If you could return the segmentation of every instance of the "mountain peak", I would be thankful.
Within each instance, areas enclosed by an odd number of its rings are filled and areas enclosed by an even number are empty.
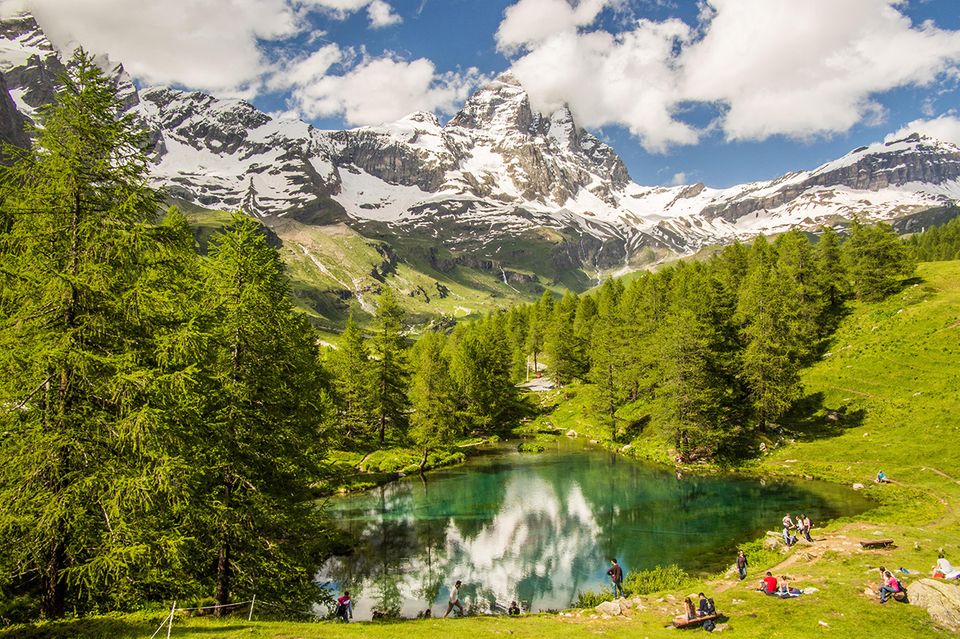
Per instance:
[[[527,94],[515,77],[509,73],[504,73],[480,88],[467,100],[463,107],[450,122],[448,126],[453,126],[473,129],[514,130],[526,132],[534,120]]]

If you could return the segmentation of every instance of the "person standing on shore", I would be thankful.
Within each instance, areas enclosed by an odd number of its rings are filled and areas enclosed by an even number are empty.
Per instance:
[[[450,593],[447,612],[443,615],[445,619],[455,606],[458,610],[461,617],[464,616],[464,609],[459,598],[459,591],[462,584],[461,580],[457,580],[453,588]]]
[[[608,577],[610,575],[613,586],[613,592],[615,600],[618,596],[622,597],[626,596],[622,587],[623,572],[616,559],[611,559],[611,567],[607,572]]]
[[[737,569],[739,574],[739,578],[741,581],[745,579],[747,575],[747,570],[748,562],[743,551],[739,549],[738,554],[736,561]]]

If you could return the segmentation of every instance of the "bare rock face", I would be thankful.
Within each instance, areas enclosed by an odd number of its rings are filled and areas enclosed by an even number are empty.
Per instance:
[[[926,609],[934,621],[939,625],[956,632],[960,632],[960,586],[937,580],[926,578],[909,585],[909,599],[911,604]]]
[[[29,147],[30,141],[24,130],[25,121],[11,98],[4,78],[0,74],[0,141],[23,148]]]

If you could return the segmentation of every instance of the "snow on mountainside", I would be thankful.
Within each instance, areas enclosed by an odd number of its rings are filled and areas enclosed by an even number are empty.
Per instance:
[[[385,236],[427,238],[447,248],[508,262],[519,240],[534,240],[552,245],[550,259],[557,268],[629,268],[664,252],[689,253],[709,244],[844,220],[854,216],[891,219],[950,204],[960,196],[960,147],[916,134],[895,142],[863,147],[813,170],[792,173],[773,180],[714,190],[701,185],[650,187],[634,184],[616,151],[579,127],[567,108],[548,115],[533,112],[526,93],[514,77],[506,73],[476,92],[445,126],[430,113],[415,113],[393,123],[344,131],[320,131],[300,121],[273,118],[245,102],[161,87],[136,90],[121,67],[102,61],[124,92],[126,103],[153,133],[154,180],[174,197],[209,208],[243,209],[266,221],[290,218],[308,224],[343,222],[360,231]],[[0,21],[0,69],[19,112],[28,117],[53,97],[63,59],[30,15]]]

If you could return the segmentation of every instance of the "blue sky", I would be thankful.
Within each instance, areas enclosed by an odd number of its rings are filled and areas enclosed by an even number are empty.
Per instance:
[[[125,0],[0,0],[0,10],[21,4],[32,10],[48,34],[61,43],[74,40],[123,62],[140,84],[166,84],[243,97],[269,113],[289,112],[322,128],[342,128],[399,118],[410,110],[435,110],[445,121],[479,83],[509,69],[521,78],[536,108],[547,111],[568,103],[578,121],[616,148],[639,184],[702,183],[719,186],[775,177],[788,171],[812,167],[897,132],[917,129],[960,144],[960,1],[947,0],[221,0],[133,3]]]

